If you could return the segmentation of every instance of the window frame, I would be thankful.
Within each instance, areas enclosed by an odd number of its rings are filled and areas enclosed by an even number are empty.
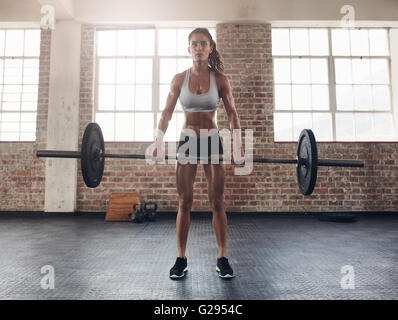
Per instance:
[[[364,29],[368,30],[375,29],[379,30],[382,29],[386,31],[387,35],[388,56],[355,56],[351,55],[343,56],[334,56],[332,53],[332,29],[345,29],[347,28],[329,27],[320,27],[302,26],[298,27],[290,26],[280,26],[276,27],[272,27],[271,32],[275,29],[289,29],[289,42],[290,40],[290,29],[304,29],[308,30],[315,29],[327,29],[328,39],[328,56],[320,55],[304,55],[300,56],[296,55],[272,55],[273,66],[274,64],[274,59],[283,58],[291,60],[296,58],[303,59],[320,58],[327,59],[329,98],[329,110],[294,110],[293,108],[290,110],[277,110],[274,103],[273,113],[283,113],[292,114],[292,119],[291,128],[294,128],[293,119],[293,113],[322,113],[331,114],[332,136],[332,142],[383,142],[385,141],[373,140],[356,140],[355,136],[353,140],[337,140],[336,131],[336,114],[341,113],[358,114],[362,113],[373,114],[388,114],[392,115],[393,125],[393,132],[397,131],[395,120],[398,112],[394,103],[392,79],[391,43],[390,32],[391,27],[364,27],[354,28],[354,30],[359,30]],[[335,60],[340,58],[353,60],[354,59],[387,59],[388,63],[389,84],[388,84],[390,95],[390,110],[337,110],[336,91],[336,83]],[[394,134],[391,141],[387,142],[397,142],[396,134]],[[282,141],[276,140],[274,135],[274,142],[294,142],[296,141]],[[275,100],[275,82],[273,88],[274,102]],[[275,121],[274,123],[274,132],[275,130]],[[330,142],[328,141],[320,141],[323,142]]]
[[[0,31],[5,31],[4,44],[4,51],[0,57],[0,63],[1,63],[3,72],[1,85],[2,89],[0,93],[0,135],[2,130],[1,126],[2,126],[1,116],[5,113],[18,114],[19,116],[18,140],[2,140],[0,136],[0,143],[12,143],[19,142],[35,143],[37,140],[37,118],[39,99],[39,94],[40,80],[39,78],[37,84],[32,84],[37,86],[37,94],[36,109],[35,111],[29,110],[22,110],[22,101],[23,91],[24,81],[23,83],[24,75],[24,63],[26,59],[33,60],[33,59],[38,61],[38,78],[40,73],[40,50],[38,56],[25,56],[25,32],[28,30],[33,30],[40,31],[39,50],[41,46],[41,28],[37,26],[17,27],[5,27],[0,25]],[[22,55],[20,56],[6,56],[6,47],[7,31],[11,30],[20,30],[24,31],[24,39]],[[4,85],[10,85],[21,86],[22,89],[20,95],[20,105],[18,111],[4,111],[3,108]],[[22,68],[21,83],[13,84],[5,83],[5,61],[9,59],[12,60],[22,60]],[[21,130],[22,126],[21,118],[22,114],[31,114],[36,113],[36,120],[34,121],[36,129],[34,133],[34,139],[30,140],[21,140],[21,133],[25,133]],[[26,85],[32,85],[31,83]]]

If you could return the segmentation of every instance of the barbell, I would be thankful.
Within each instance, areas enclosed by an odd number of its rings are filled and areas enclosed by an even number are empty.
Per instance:
[[[94,188],[100,184],[103,175],[105,162],[105,158],[143,159],[147,159],[146,155],[138,154],[109,154],[105,153],[105,146],[102,131],[100,127],[97,123],[89,123],[85,129],[82,141],[81,151],[37,150],[37,157],[50,158],[74,158],[81,159],[81,167],[83,178],[87,187]],[[310,129],[304,129],[301,133],[298,141],[296,159],[275,159],[253,158],[245,158],[244,162],[267,163],[290,164],[296,164],[296,171],[298,184],[300,191],[303,195],[310,195],[314,190],[317,178],[317,166],[345,167],[364,167],[364,162],[357,160],[329,159],[318,159],[317,146],[314,134]],[[166,155],[165,160],[188,160],[193,159],[188,157],[179,157]],[[220,163],[228,159],[219,158]],[[207,158],[211,161],[213,159]]]

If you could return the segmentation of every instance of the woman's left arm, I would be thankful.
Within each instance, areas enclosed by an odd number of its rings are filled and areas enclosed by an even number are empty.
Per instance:
[[[230,128],[232,132],[233,142],[233,150],[232,154],[234,159],[239,162],[244,155],[242,148],[241,133],[241,129],[239,117],[236,109],[232,93],[231,87],[229,83],[228,78],[224,75],[219,75],[220,82],[220,86],[221,96],[228,119],[230,124]]]

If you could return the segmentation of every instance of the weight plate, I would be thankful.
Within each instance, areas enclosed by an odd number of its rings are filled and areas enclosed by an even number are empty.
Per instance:
[[[297,157],[304,159],[304,163],[298,162],[296,169],[299,188],[303,195],[311,195],[315,187],[317,176],[317,165],[318,159],[316,142],[315,137],[313,133],[310,129],[304,129],[301,133],[299,138],[297,150]]]
[[[103,135],[100,126],[96,123],[90,123],[86,128],[83,137],[81,148],[81,167],[82,173],[85,183],[88,187],[93,188],[97,187],[100,183],[103,175],[104,169],[104,157],[99,157],[97,152],[102,151],[102,154],[105,154],[105,149]]]

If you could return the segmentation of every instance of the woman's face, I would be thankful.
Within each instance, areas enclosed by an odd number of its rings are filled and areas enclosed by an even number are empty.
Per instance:
[[[207,61],[210,54],[213,50],[213,46],[211,44],[210,46],[210,41],[208,37],[205,35],[201,33],[194,33],[191,37],[189,45],[188,50],[192,57],[194,61]]]

